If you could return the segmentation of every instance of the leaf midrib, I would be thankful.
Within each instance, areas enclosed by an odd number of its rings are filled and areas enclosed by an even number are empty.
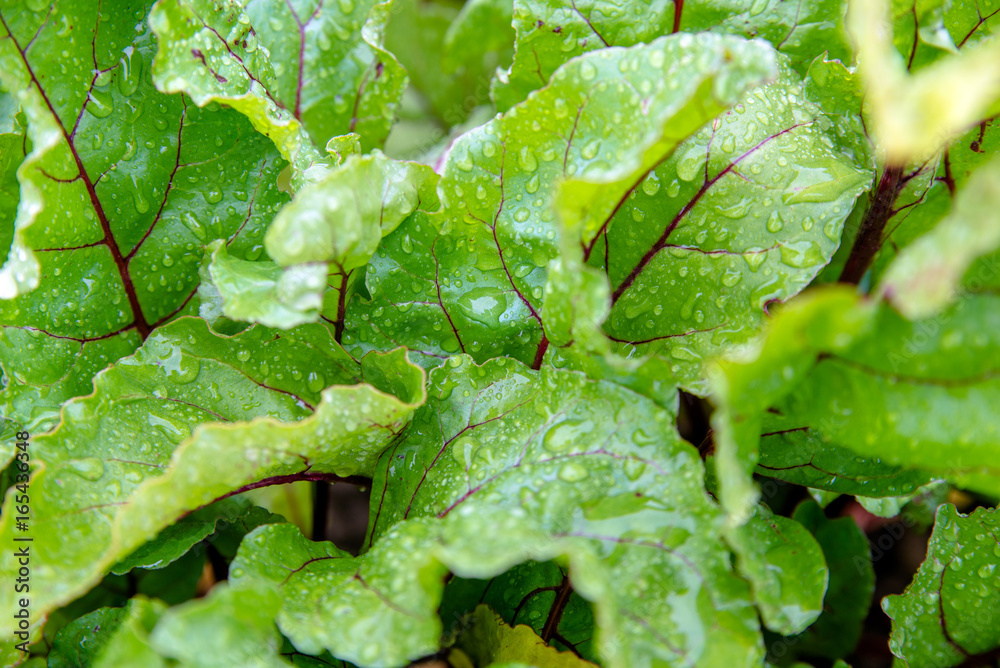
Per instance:
[[[152,329],[142,311],[133,282],[128,271],[127,262],[114,238],[109,222],[92,181],[82,162],[72,137],[54,108],[39,80],[22,47],[0,12],[0,22],[18,53],[30,77],[63,136],[79,171],[79,175],[86,188],[91,204],[95,210],[104,236],[99,243],[104,245],[109,249],[124,287],[133,315],[133,322],[119,332],[134,326],[143,341],[147,338]],[[86,106],[85,100],[81,113]]]
[[[634,282],[653,258],[667,246],[667,242],[670,236],[680,223],[697,204],[704,195],[722,178],[734,170],[738,164],[768,143],[787,133],[804,126],[811,125],[811,121],[794,124],[778,132],[766,137],[731,162],[711,179],[707,179],[695,194],[666,227],[661,235],[633,268],[629,274],[613,292],[611,300],[613,308],[621,297]]]

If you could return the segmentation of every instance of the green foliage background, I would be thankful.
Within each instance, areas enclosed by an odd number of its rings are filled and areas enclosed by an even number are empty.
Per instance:
[[[513,0],[55,0],[0,0],[0,400],[3,507],[0,513],[0,654],[6,666],[349,666],[389,668],[411,665],[575,667],[900,665],[912,668],[995,665],[1000,655],[1000,296],[1000,4],[995,0],[800,0]],[[370,488],[368,528],[358,555],[321,539],[300,484]],[[19,626],[17,539],[32,537],[28,629]],[[924,530],[932,532],[917,572],[879,560]],[[881,611],[892,621],[883,656],[854,650]],[[908,528],[869,540],[871,523]]]

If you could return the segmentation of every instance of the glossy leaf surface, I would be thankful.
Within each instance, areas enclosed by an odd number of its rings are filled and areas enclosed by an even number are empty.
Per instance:
[[[347,312],[348,330],[354,332],[344,343],[366,349],[392,341],[438,357],[464,351],[480,359],[505,353],[528,363],[541,360],[548,346],[544,333],[544,291],[547,263],[558,255],[558,235],[550,202],[559,178],[576,175],[606,183],[596,205],[604,209],[629,191],[633,174],[672,149],[678,141],[738,98],[744,89],[771,75],[770,53],[761,45],[711,36],[681,35],[629,50],[605,50],[565,65],[551,85],[512,111],[462,136],[449,152],[438,188],[443,210],[435,216],[415,215],[387,239],[369,267],[367,282],[372,302],[352,302]],[[636,127],[613,122],[615,113],[640,121]],[[615,170],[616,161],[628,164],[628,171]]]
[[[798,98],[802,84],[785,63],[776,82],[756,89],[688,141],[654,169],[608,219],[606,236],[583,246],[590,265],[604,269],[611,287],[612,308],[604,329],[627,355],[657,353],[672,360],[675,374],[695,390],[704,391],[702,361],[755,338],[766,319],[768,305],[786,300],[806,286],[837,249],[844,220],[858,195],[867,188],[871,174],[865,169],[865,156],[852,141],[848,125],[828,122],[820,108]]]
[[[763,622],[772,630],[787,635],[803,631],[816,620],[820,613],[829,578],[829,571],[820,546],[808,531],[795,520],[775,515],[763,506],[758,506],[747,523],[730,531],[726,539],[736,552],[738,569],[751,583],[755,601],[760,609]]]
[[[903,595],[887,597],[882,606],[893,621],[893,634],[890,641],[893,651],[911,666],[933,662],[943,666],[956,666],[986,654],[1000,645],[996,619],[998,528],[994,510],[982,508],[967,516],[959,514],[952,505],[942,505],[938,513],[926,560]]]
[[[297,536],[289,524],[260,529],[237,560],[243,578],[234,587],[269,581],[284,597],[277,623],[302,652],[314,653],[326,647],[336,657],[369,665],[397,665],[434,647],[442,625],[433,613],[440,600],[445,569],[464,577],[492,577],[527,559],[569,558],[572,588],[596,603],[600,650],[607,665],[644,665],[674,660],[681,652],[708,666],[720,656],[745,664],[760,651],[746,585],[731,572],[726,553],[717,540],[703,540],[707,526],[721,527],[719,514],[700,488],[701,468],[694,451],[672,434],[671,415],[648,400],[609,383],[590,381],[580,374],[546,369],[536,373],[517,363],[498,360],[477,368],[467,357],[431,373],[430,400],[401,439],[384,454],[374,476],[370,550],[357,559]],[[394,628],[396,641],[387,647],[363,643],[360,625],[377,623]],[[696,601],[700,617],[674,626],[672,611]],[[683,582],[690,602],[643,593],[672,590]],[[314,584],[332,578],[341,583],[335,597],[322,596]],[[343,624],[316,623],[316,605],[329,617],[342,610]],[[584,398],[600,394],[601,404],[589,404]],[[576,407],[575,411],[552,411],[556,405]],[[700,631],[687,632],[692,620]]]
[[[4,9],[0,60],[9,86],[20,94],[33,150],[18,170],[22,190],[11,257],[15,279],[24,264],[25,276],[35,275],[3,290],[9,299],[0,303],[0,361],[10,381],[3,390],[3,413],[33,428],[52,425],[61,402],[89,392],[93,375],[118,358],[131,353],[153,328],[177,315],[195,311],[199,249],[215,238],[224,238],[234,256],[253,259],[261,255],[263,229],[270,214],[286,199],[274,181],[283,164],[273,147],[230,109],[199,109],[181,96],[164,96],[153,87],[149,67],[157,45],[151,31],[134,29],[146,7],[133,2],[100,19],[97,4],[60,2],[50,12]],[[74,63],[74,73],[52,77],[53,58]],[[63,24],[80,27],[60,35]],[[43,275],[45,286],[29,291]]]
[[[581,0],[568,4],[550,0],[517,0],[514,4],[514,25],[517,32],[515,59],[509,71],[500,75],[493,88],[493,96],[500,110],[504,110],[525,99],[530,92],[546,85],[555,69],[575,56],[607,46],[630,46],[681,31],[693,33],[707,31],[767,39],[794,59],[800,69],[825,50],[834,58],[847,58],[848,50],[843,25],[843,8],[839,2],[804,2],[793,6],[778,2],[717,2],[656,0],[627,6],[605,0]]]
[[[230,0],[217,5],[197,0],[179,0],[157,3],[148,19],[162,44],[152,68],[157,87],[166,92],[185,92],[201,107],[215,100],[244,113],[259,132],[269,137],[294,168],[292,183],[297,187],[323,174],[340,161],[330,142],[337,136],[359,131],[366,149],[378,144],[384,137],[406,77],[396,60],[379,46],[388,7],[370,2],[343,4],[298,2],[283,4],[275,14],[262,2],[243,4]],[[294,24],[298,30],[289,34],[280,27]],[[364,22],[369,10],[372,15],[371,24]]]
[[[5,666],[393,668],[575,666],[630,668],[883,665],[890,648],[900,666],[972,666],[997,662],[995,501],[1000,497],[1000,316],[998,0],[276,0],[0,0],[0,544],[0,580],[21,585],[0,590],[0,664]]]
[[[182,319],[152,335],[134,356],[124,359],[98,377],[94,394],[67,405],[59,429],[33,441],[32,514],[40,529],[32,544],[37,566],[33,581],[40,589],[33,599],[33,620],[89,588],[106,569],[188,511],[262,481],[301,473],[349,475],[371,469],[385,444],[392,438],[423,398],[423,372],[407,363],[403,352],[372,356],[359,364],[346,355],[325,327],[316,325],[282,335],[256,327],[233,337],[219,337],[198,319]],[[15,535],[14,517],[5,513],[0,521],[0,534]],[[227,450],[239,456],[223,469],[215,465]],[[0,563],[6,573],[18,570],[12,553]],[[337,435],[343,450],[326,448],[326,439]],[[235,423],[193,432],[199,423]],[[242,422],[259,415],[257,423]],[[0,600],[12,608],[12,598]]]
[[[816,503],[804,502],[795,509],[793,518],[812,533],[823,550],[824,559],[829,569],[829,582],[823,602],[822,613],[816,622],[790,642],[798,655],[821,656],[832,659],[849,655],[857,644],[862,632],[864,619],[868,615],[875,584],[875,574],[870,558],[867,538],[850,518],[828,519]]]

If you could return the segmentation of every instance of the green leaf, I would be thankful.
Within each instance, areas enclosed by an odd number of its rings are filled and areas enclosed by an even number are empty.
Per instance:
[[[149,640],[149,633],[159,619],[166,607],[162,602],[141,596],[137,596],[130,600],[118,625],[116,631],[108,640],[92,665],[96,668],[114,668],[131,665],[153,668],[165,668],[167,664],[151,646]]]
[[[991,38],[1000,22],[996,0],[987,0],[978,3],[962,1],[945,3],[944,22],[955,44],[962,48],[978,44]]]
[[[915,495],[876,498],[864,497],[857,497],[858,503],[868,512],[878,517],[887,518],[892,518],[898,516],[905,505],[913,499]]]
[[[86,668],[92,665],[126,617],[126,610],[122,608],[101,608],[74,621],[64,627],[57,635],[48,656],[48,665],[52,668]]]
[[[369,472],[384,447],[423,400],[423,371],[407,363],[404,351],[367,357],[358,364],[337,345],[329,329],[316,324],[279,334],[257,326],[232,337],[217,336],[199,319],[185,318],[154,332],[139,351],[97,376],[94,395],[68,403],[58,430],[32,440],[32,462],[37,468],[31,481],[33,541],[32,622],[93,586],[103,572],[187,512],[247,487],[299,479],[315,479]],[[11,537],[15,530],[12,513],[5,512],[0,520],[0,535]],[[0,557],[0,571],[9,575],[18,569],[11,552]],[[13,590],[0,597],[1,609],[13,609]],[[234,422],[198,430],[194,427],[207,422]]]
[[[205,599],[191,602],[165,611],[149,637],[150,644],[161,655],[179,660],[181,666],[211,666],[221,668],[285,668],[292,665],[280,656],[281,638],[269,613],[275,598],[270,590],[239,590],[222,585],[214,588]]]
[[[939,60],[966,47],[970,47],[988,39],[997,23],[996,5],[995,0],[980,2],[930,0],[908,3],[904,0],[894,0],[892,4],[893,44],[906,63],[907,69],[913,72]]]
[[[746,585],[731,572],[728,554],[718,540],[722,517],[702,491],[702,468],[696,452],[673,432],[673,416],[648,399],[611,383],[590,381],[581,374],[545,368],[536,373],[515,362],[498,358],[478,368],[465,356],[431,372],[431,398],[402,437],[384,453],[374,477],[370,551],[354,559],[326,544],[309,544],[289,524],[264,527],[249,536],[232,568],[233,586],[255,587],[269,581],[283,596],[277,624],[301,652],[314,653],[325,648],[339,658],[373,666],[399,665],[437,649],[442,625],[434,613],[441,599],[445,568],[464,578],[490,578],[526,560],[568,559],[571,587],[596,605],[599,652],[605,665],[620,666],[675,661],[682,654],[691,665],[717,665],[721,660],[748,664],[760,655],[760,643]],[[361,630],[371,624],[392,631],[394,643],[372,645]],[[318,583],[337,582],[332,597]]]
[[[323,147],[334,137],[355,132],[360,135],[362,148],[367,151],[384,140],[392,123],[398,101],[406,84],[406,73],[395,57],[380,45],[390,3],[379,4],[374,0],[356,0],[334,3],[311,0],[294,0],[276,5],[265,0],[251,0],[243,7],[253,29],[246,37],[248,51],[254,34],[259,44],[267,49],[274,72],[273,85],[269,89],[276,102],[300,121],[316,146]]]
[[[838,494],[847,494],[869,499],[909,495],[931,481],[931,476],[924,472],[891,465],[873,456],[865,456],[825,441],[816,432],[812,425],[779,416],[769,412],[763,416],[759,444],[760,458],[755,469],[758,474],[791,483]]]
[[[4,666],[15,668],[19,666],[25,666],[25,662],[29,658],[15,646],[21,641],[12,638],[0,642],[0,661],[2,661]],[[41,666],[45,667],[44,659],[42,659]],[[30,668],[34,668],[40,664],[37,663]]]
[[[897,220],[889,220],[893,230],[889,241],[884,244],[873,268],[873,280],[877,279],[895,257],[898,249],[904,248],[924,234],[928,234],[954,209],[956,196],[965,190],[972,176],[980,170],[987,167],[1000,144],[1000,122],[994,118],[967,132],[945,150],[928,185],[921,192],[918,187],[913,194],[920,194],[915,200],[912,196],[898,203],[903,206],[909,203],[919,201],[919,206],[914,205],[902,211]],[[991,280],[993,271],[988,266],[985,275],[980,261],[967,278],[975,274],[981,282]]]
[[[208,548],[201,544],[196,544],[187,552],[163,568],[136,569],[123,577],[126,594],[131,593],[129,587],[134,583],[134,592],[161,600],[170,605],[175,605],[196,597],[199,591],[199,585],[203,584],[207,565],[215,577],[215,572],[208,557]]]
[[[560,652],[549,646],[528,626],[520,625],[512,627],[507,625],[502,618],[485,605],[480,605],[472,612],[468,621],[469,627],[458,637],[456,646],[473,659],[476,665],[493,666],[499,663],[510,663],[557,668],[581,668],[595,665],[580,658],[570,652]]]
[[[766,410],[785,395],[795,383],[809,372],[818,351],[844,350],[869,326],[873,316],[872,309],[848,288],[833,287],[808,293],[787,306],[772,323],[759,350],[749,352],[741,359],[720,360],[712,375],[712,386],[719,407],[712,417],[716,448],[715,464],[720,487],[720,503],[736,525],[749,519],[760,493],[750,477],[758,458],[759,442],[763,432],[762,419]]]
[[[198,289],[201,300],[200,315],[214,325],[221,315],[233,320],[262,324],[269,327],[287,329],[318,320],[323,304],[323,292],[326,285],[327,270],[323,264],[306,264],[285,268],[273,262],[241,260],[230,256],[224,243],[218,240],[208,245],[206,260],[201,269],[201,283]]]
[[[434,188],[438,179],[431,169],[417,163],[394,161],[376,151],[373,155],[352,157],[318,182],[311,184],[299,192],[290,204],[280,211],[269,229],[265,240],[268,253],[283,266],[313,262],[330,262],[347,272],[364,265],[374,252],[382,237],[394,231],[406,217],[419,207],[429,210],[437,209],[438,203]]]
[[[366,150],[379,144],[387,133],[395,107],[406,83],[405,73],[395,59],[381,47],[381,33],[387,19],[388,5],[366,0],[341,4],[296,2],[284,4],[275,11],[265,2],[249,2],[245,9],[237,0],[228,0],[216,5],[200,0],[164,0],[155,4],[148,21],[162,43],[153,65],[153,79],[163,92],[185,92],[201,107],[214,101],[228,105],[246,115],[260,133],[269,136],[294,169],[292,184],[296,189],[319,177],[341,161],[336,148],[337,136],[357,131]]]
[[[900,251],[922,236],[931,232],[949,213],[953,206],[956,195],[964,190],[971,176],[987,164],[995,154],[1000,137],[997,130],[1000,125],[996,119],[992,119],[969,131],[948,147],[939,157],[922,164],[911,164],[905,169],[904,180],[885,225],[883,242],[871,265],[871,282],[877,285],[881,277]],[[838,254],[824,272],[824,279],[836,280],[853,245],[859,221],[871,202],[860,202],[845,228],[844,241]],[[976,273],[982,273],[982,267],[976,267]]]
[[[816,504],[807,501],[796,508],[793,518],[812,533],[822,548],[825,561],[829,569],[829,583],[823,603],[823,611],[818,620],[803,633],[789,641],[799,655],[836,659],[851,654],[861,636],[863,623],[868,614],[875,585],[875,575],[869,552],[868,539],[851,518],[828,519]]]
[[[194,511],[164,529],[153,539],[146,543],[112,568],[110,572],[121,575],[135,568],[154,569],[164,568],[179,558],[196,544],[219,531],[224,531],[227,525],[246,520],[253,510],[262,510],[241,499],[226,499]],[[279,516],[270,515],[265,512],[262,518],[254,512],[255,520],[264,520],[255,523],[252,527],[272,521],[283,521]]]
[[[759,506],[745,524],[731,529],[725,537],[736,553],[738,571],[750,581],[754,599],[760,611],[764,623],[769,629],[787,635],[803,631],[819,617],[827,589],[829,574],[822,548],[808,531],[797,521],[774,514],[764,506]]]
[[[932,229],[901,251],[881,279],[878,290],[904,315],[911,319],[927,318],[955,299],[964,275],[978,257],[992,253],[1000,247],[1000,160],[996,158],[974,172],[955,199],[951,211]]]
[[[958,50],[955,41],[946,26],[945,17],[951,8],[953,3],[947,0],[920,0],[916,2],[907,2],[903,0],[893,0],[891,8],[893,46],[906,63],[906,69],[913,72],[934,61]],[[965,5],[965,2],[959,1],[954,5]]]
[[[14,296],[20,291],[19,284],[25,289],[30,289],[37,278],[37,268],[28,256],[18,259],[18,246],[14,246],[16,214],[19,200],[19,186],[16,174],[18,168],[25,158],[28,147],[24,130],[15,118],[15,109],[4,109],[5,113],[0,131],[0,256],[6,260],[0,269],[0,298],[8,299]],[[15,98],[6,92],[0,91],[0,103],[12,107],[17,107]],[[19,271],[24,272],[19,280],[15,274]],[[19,245],[23,250],[23,239]]]
[[[844,145],[849,147],[863,166],[874,171],[876,166],[875,151],[867,132],[862,114],[864,97],[864,90],[855,68],[847,66],[839,60],[831,60],[826,52],[814,59],[805,74],[803,82],[803,95],[810,102],[821,108],[827,117],[836,119],[838,130],[838,141]]]
[[[997,113],[994,107],[1000,96],[1000,39],[984,39],[930,65],[913,74],[908,73],[903,57],[894,47],[891,38],[888,3],[883,0],[852,0],[847,24],[858,49],[861,76],[869,88],[865,103],[871,105],[871,131],[890,164],[902,165],[912,160],[925,161],[969,127]]]
[[[607,0],[578,0],[569,5],[553,0],[517,0],[514,4],[514,26],[517,32],[514,62],[508,72],[499,72],[491,92],[499,110],[504,111],[525,99],[530,92],[544,86],[557,68],[575,56],[608,46],[631,46],[679,31],[695,33],[705,31],[766,39],[792,58],[793,67],[801,71],[820,53],[827,50],[833,58],[847,59],[849,52],[843,26],[844,6],[839,0],[809,1],[792,5],[768,0],[764,2],[695,0],[677,3],[661,0],[631,5],[626,9],[621,4]]]
[[[498,614],[508,626],[526,625],[556,649],[569,650],[589,661],[598,662],[598,657],[595,652],[595,621],[591,604],[572,589],[565,568],[554,562],[525,562],[490,580],[476,580],[453,577],[446,586],[439,612],[447,634],[463,631],[467,616],[482,602]]]
[[[827,290],[778,318],[758,360],[724,366],[716,388],[723,406],[713,417],[723,504],[739,521],[747,501],[757,497],[746,475],[755,461],[758,441],[765,411],[778,416],[794,431],[809,431],[813,450],[832,448],[828,462],[847,449],[889,465],[923,471],[925,475],[993,495],[999,490],[993,472],[998,430],[981,406],[992,405],[997,388],[994,370],[982,362],[994,359],[997,295],[971,293],[934,319],[909,322],[884,305],[862,302],[845,292]],[[857,480],[879,491],[870,496],[894,496],[912,492],[922,476],[890,470],[887,482],[870,469],[862,474],[875,480]],[[858,466],[843,456],[845,475],[857,476]],[[970,411],[984,417],[973,426],[966,418]]]
[[[414,409],[424,402],[424,373],[407,361],[405,351],[399,350],[383,355],[372,354],[361,361],[355,385],[334,385],[321,392],[322,400],[311,415],[293,423],[266,417],[240,424],[204,426],[175,451],[168,470],[135,492],[130,505],[119,518],[122,533],[128,536],[145,534],[174,520],[186,511],[235,492],[259,486],[301,479],[320,479],[372,474],[378,456],[407,423]],[[214,470],[212,462],[230,461],[224,471]]]
[[[110,575],[103,578],[99,584],[82,596],[48,615],[44,628],[36,626],[40,637],[36,639],[39,644],[33,648],[36,653],[45,652],[53,643],[56,635],[69,623],[101,608],[117,608],[127,604],[130,584],[121,576]],[[138,576],[133,584],[137,590],[145,583]],[[176,590],[185,590],[187,582],[181,582]]]
[[[992,494],[1000,490],[992,473],[998,445],[998,428],[980,406],[991,405],[998,388],[994,370],[985,361],[994,359],[997,296],[990,294],[970,294],[934,319],[909,322],[887,307],[881,307],[869,332],[850,346],[817,359],[801,382],[788,388],[790,393],[772,407],[790,420],[809,426],[821,440],[891,464],[925,471],[935,478],[945,478],[959,485]],[[982,416],[973,426],[965,417],[971,413]]]
[[[229,560],[235,557],[239,546],[246,534],[260,526],[277,523],[285,523],[284,517],[257,506],[251,506],[248,511],[218,525],[216,531],[208,537],[208,541],[215,550],[224,557]],[[252,498],[251,494],[236,498]]]
[[[430,168],[416,163],[392,161],[377,151],[368,157],[353,156],[318,180],[304,186],[275,217],[264,240],[268,252],[277,262],[247,262],[229,258],[220,244],[212,247],[212,254],[203,268],[203,316],[211,321],[221,314],[231,319],[254,322],[285,329],[322,318],[334,325],[338,340],[343,329],[346,304],[365,266],[384,236],[392,232],[417,206],[435,210],[439,205],[434,187],[438,178]]]
[[[739,602],[747,594],[715,551],[720,543],[699,544],[707,529],[721,518],[700,490],[701,466],[692,448],[676,438],[672,414],[633,392],[607,382],[590,381],[578,374],[543,368],[540,375],[499,359],[480,368],[465,364],[432,372],[429,405],[416,416],[407,439],[385,452],[379,469],[394,478],[376,477],[371,538],[376,546],[389,525],[406,518],[441,518],[449,541],[447,565],[462,577],[489,577],[528,557],[536,560],[570,549],[569,577],[574,590],[597,603],[598,651],[607,665],[637,665],[655,656],[667,660],[686,650],[693,664],[722,659],[743,660],[755,652]],[[669,602],[653,592],[669,590],[688,577],[694,562],[699,564],[686,596],[697,597],[705,644],[670,623]],[[668,519],[674,511],[698,515],[699,532],[690,534]],[[577,559],[589,554],[602,560],[584,567]],[[507,529],[483,531],[497,521]],[[721,602],[730,596],[732,608]]]
[[[196,108],[181,96],[164,96],[154,88],[148,74],[156,42],[149,30],[137,30],[133,9],[115,11],[98,24],[98,5],[61,3],[49,13],[2,11],[7,36],[0,39],[0,67],[19,92],[33,150],[17,171],[21,189],[12,250],[16,276],[19,264],[32,264],[45,286],[27,293],[35,279],[3,292],[11,299],[0,302],[0,363],[9,382],[3,390],[0,411],[38,432],[52,425],[62,401],[90,392],[92,375],[115,360],[132,352],[153,328],[179,314],[197,311],[196,291],[199,253],[207,241],[223,237],[236,257],[255,258],[263,251],[261,236],[270,211],[286,199],[274,182],[283,164],[273,147],[232,110]],[[62,25],[99,26],[98,30],[59,31]],[[89,64],[63,73],[66,58]]]
[[[318,655],[326,648],[336,657],[366,666],[403,666],[413,659],[432,653],[438,649],[442,626],[435,613],[442,586],[443,568],[430,553],[426,528],[418,525],[407,526],[360,557],[354,557],[328,543],[315,543],[308,540],[291,524],[264,526],[247,536],[230,570],[230,581],[235,589],[276,592],[281,601],[267,610],[298,651]],[[376,631],[389,632],[393,643],[372,643],[371,634]]]
[[[560,179],[576,175],[597,183],[606,172],[608,188],[596,206],[609,207],[633,185],[627,179],[652,159],[649,150],[669,151],[678,139],[669,125],[676,120],[683,131],[691,131],[772,72],[769,52],[758,44],[725,37],[681,35],[627,50],[605,50],[568,63],[546,88],[520,106],[461,137],[450,150],[438,188],[443,210],[435,215],[414,215],[387,238],[371,263],[366,281],[372,301],[354,300],[348,305],[346,346],[357,351],[402,344],[435,358],[462,351],[481,359],[504,353],[527,363],[540,364],[548,346],[543,324],[543,296],[548,262],[558,256],[559,242],[550,200]],[[618,162],[628,166],[624,172],[615,169]],[[638,125],[619,122],[626,117]]]
[[[449,26],[444,39],[444,61],[449,70],[457,70],[464,66],[477,72],[481,88],[485,93],[486,87],[481,85],[496,67],[509,67],[513,59],[515,46],[515,30],[512,25],[514,1],[510,0],[471,0],[463,5],[462,9]],[[477,55],[482,62],[479,68],[474,61],[469,65],[470,55]]]
[[[406,67],[412,87],[430,110],[425,119],[432,129],[428,139],[433,143],[444,135],[444,130],[464,123],[478,106],[489,104],[490,81],[496,67],[508,67],[513,57],[514,31],[511,25],[513,6],[512,0],[475,0],[465,3],[448,1],[424,2],[417,0],[394,0],[391,20],[386,29],[386,45]],[[430,148],[425,142],[421,149]]]
[[[589,264],[605,273],[611,286],[611,312],[603,328],[625,356],[656,353],[670,360],[683,388],[704,394],[704,361],[757,338],[766,320],[770,303],[784,301],[802,290],[829,260],[838,245],[843,224],[857,196],[867,189],[871,175],[846,123],[827,120],[821,108],[801,98],[802,84],[783,60],[778,81],[756,89],[661,161],[603,223],[606,233],[582,247]]]
[[[893,621],[890,648],[906,665],[913,666],[932,664],[945,667],[993,659],[983,656],[1000,646],[997,597],[1000,556],[1000,530],[994,509],[978,508],[970,515],[961,515],[949,503],[939,509],[925,560],[904,594],[889,596],[883,601],[883,608]]]

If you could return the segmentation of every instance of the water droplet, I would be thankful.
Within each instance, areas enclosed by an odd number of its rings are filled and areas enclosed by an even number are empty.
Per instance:
[[[772,233],[776,233],[782,230],[784,226],[784,222],[780,215],[777,211],[772,211],[766,224],[767,230]]]
[[[139,57],[135,57],[135,52],[133,46],[127,46],[123,52],[124,54],[120,62],[120,69],[118,73],[118,89],[122,96],[128,97],[134,94],[138,88],[141,81],[142,69],[142,59]]]
[[[140,179],[139,180],[134,174],[132,177],[132,185],[133,189],[132,193],[133,197],[133,203],[137,212],[143,214],[149,211],[150,205],[149,201],[146,197],[144,190],[144,187]]]
[[[786,243],[781,246],[781,261],[786,265],[797,268],[802,268],[816,266],[824,261],[822,250],[820,246],[814,242],[807,240],[791,243]]]
[[[500,323],[500,318],[507,309],[507,304],[505,296],[494,288],[481,287],[468,290],[458,301],[458,306],[466,317],[470,319],[490,327],[498,327]]]
[[[838,220],[835,219],[827,222],[824,226],[823,230],[825,235],[832,241],[839,241],[840,237],[840,232],[841,226]]]
[[[563,465],[558,472],[558,478],[566,482],[575,483],[584,480],[589,476],[589,472],[587,468],[579,463],[575,462],[571,462]]]
[[[582,442],[584,437],[592,431],[594,426],[592,420],[567,420],[553,426],[548,430],[543,438],[543,447],[551,452],[558,453],[569,450],[575,445]]]
[[[82,458],[68,461],[66,465],[71,472],[86,480],[93,481],[97,480],[103,476],[104,472],[104,466],[100,459],[93,457]]]
[[[181,215],[181,221],[192,233],[199,241],[203,242],[207,240],[207,229],[191,212],[187,211]]]
[[[722,284],[727,287],[733,287],[739,283],[742,279],[742,272],[730,268],[723,273],[721,280]]]
[[[461,170],[465,172],[471,171],[473,167],[473,162],[467,150],[463,153],[455,156],[455,165]]]
[[[324,389],[326,380],[323,375],[314,371],[308,374],[307,379],[307,386],[310,391],[317,393]]]
[[[658,192],[661,184],[657,175],[653,171],[648,178],[644,180],[641,187],[644,193],[648,196],[652,197]]]
[[[526,185],[526,189],[529,194],[534,194],[538,190],[539,184],[539,178],[537,174],[535,174],[529,180]]]
[[[451,449],[451,453],[454,459],[467,470],[471,467],[473,459],[480,447],[479,441],[469,435],[456,440],[453,444]]]
[[[768,253],[761,249],[750,249],[742,255],[745,261],[746,261],[752,272],[756,272],[765,261]]]
[[[634,459],[627,459],[624,464],[624,473],[630,480],[635,481],[639,479],[645,472],[647,467],[645,463],[640,460]]]
[[[537,170],[538,163],[536,158],[527,146],[523,146],[518,155],[518,161],[521,168],[527,172],[533,172]]]
[[[166,373],[167,378],[177,384],[185,384],[191,382],[198,376],[200,369],[200,363],[198,359],[180,354],[180,350],[174,350],[169,357],[161,361],[162,367]]]
[[[106,91],[95,89],[90,92],[85,108],[91,115],[97,118],[105,118],[111,114],[113,110],[113,99],[110,93]]]
[[[699,175],[702,165],[702,156],[697,152],[690,152],[680,160],[677,165],[677,173],[680,178],[685,181],[691,181]]]

